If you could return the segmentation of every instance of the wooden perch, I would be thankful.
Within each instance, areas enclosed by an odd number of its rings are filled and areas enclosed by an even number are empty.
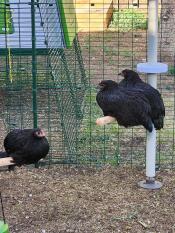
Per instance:
[[[96,120],[96,124],[100,126],[102,126],[113,122],[117,120],[113,117],[109,116],[104,116],[106,117],[99,118]]]
[[[7,157],[5,158],[0,158],[0,167],[5,166],[12,165],[16,164],[13,162],[13,158],[11,157]]]

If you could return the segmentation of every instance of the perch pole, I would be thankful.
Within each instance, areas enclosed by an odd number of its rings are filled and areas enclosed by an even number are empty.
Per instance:
[[[167,71],[167,65],[162,63],[158,63],[157,60],[157,56],[158,34],[158,0],[149,0],[148,3],[148,37],[147,58],[148,62],[146,63],[141,63],[137,65],[137,71],[145,73],[147,73],[148,81],[149,84],[155,88],[157,88],[157,73],[162,73]],[[153,130],[151,133],[147,132],[146,151],[146,180],[142,181],[138,183],[140,187],[147,189],[158,189],[162,186],[161,182],[156,181],[155,179],[156,151],[156,131],[154,127],[153,126]]]

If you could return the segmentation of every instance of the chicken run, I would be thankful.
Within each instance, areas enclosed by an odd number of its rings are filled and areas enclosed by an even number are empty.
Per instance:
[[[85,0],[81,1],[49,0],[0,0],[0,125],[1,129],[0,176],[1,189],[0,194],[2,211],[0,219],[0,233],[47,233],[82,232],[86,233],[139,232],[174,232],[175,228],[174,206],[173,202],[174,186],[175,126],[174,122],[175,104],[175,57],[174,53],[175,37],[175,5],[173,0],[139,0],[135,1],[123,0]],[[20,135],[27,131],[33,132],[22,139]],[[44,141],[42,150],[39,139]],[[104,95],[106,89],[108,94]],[[139,187],[153,190],[146,190]]]

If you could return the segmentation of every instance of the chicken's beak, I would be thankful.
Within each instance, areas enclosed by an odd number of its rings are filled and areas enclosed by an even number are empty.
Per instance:
[[[44,131],[42,129],[40,132],[40,136],[43,137],[47,136],[46,135]]]
[[[37,135],[37,136],[41,138],[46,136],[45,132],[42,130],[40,130]]]
[[[121,72],[117,74],[123,76],[123,73]]]

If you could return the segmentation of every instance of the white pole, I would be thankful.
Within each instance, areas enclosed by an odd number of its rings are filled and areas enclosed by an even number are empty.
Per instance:
[[[157,63],[157,55],[158,35],[158,0],[149,0],[148,3],[148,46],[147,55],[148,63],[153,63],[151,64]],[[155,176],[155,172],[156,154],[156,131],[154,127],[153,126],[153,130],[151,133],[147,132],[146,152],[146,176],[148,180],[153,180]],[[155,88],[157,88],[157,74],[154,74],[148,73],[148,83]]]
[[[150,134],[149,132],[147,133],[146,150],[146,176],[147,181],[153,181],[155,177],[155,171],[156,155],[156,131],[154,128],[153,130]]]
[[[157,88],[157,73],[162,73],[167,72],[168,68],[167,64],[159,63],[157,62],[157,58],[158,36],[158,0],[148,0],[148,40],[147,59],[147,63],[141,63],[137,64],[137,71],[147,73],[148,79],[148,83],[155,88]],[[151,133],[147,132],[146,153],[146,179],[145,181],[141,181],[137,184],[141,187],[148,189],[157,189],[161,187],[162,186],[161,182],[155,180],[156,171],[155,167],[156,161],[156,131],[153,125],[153,130]]]

